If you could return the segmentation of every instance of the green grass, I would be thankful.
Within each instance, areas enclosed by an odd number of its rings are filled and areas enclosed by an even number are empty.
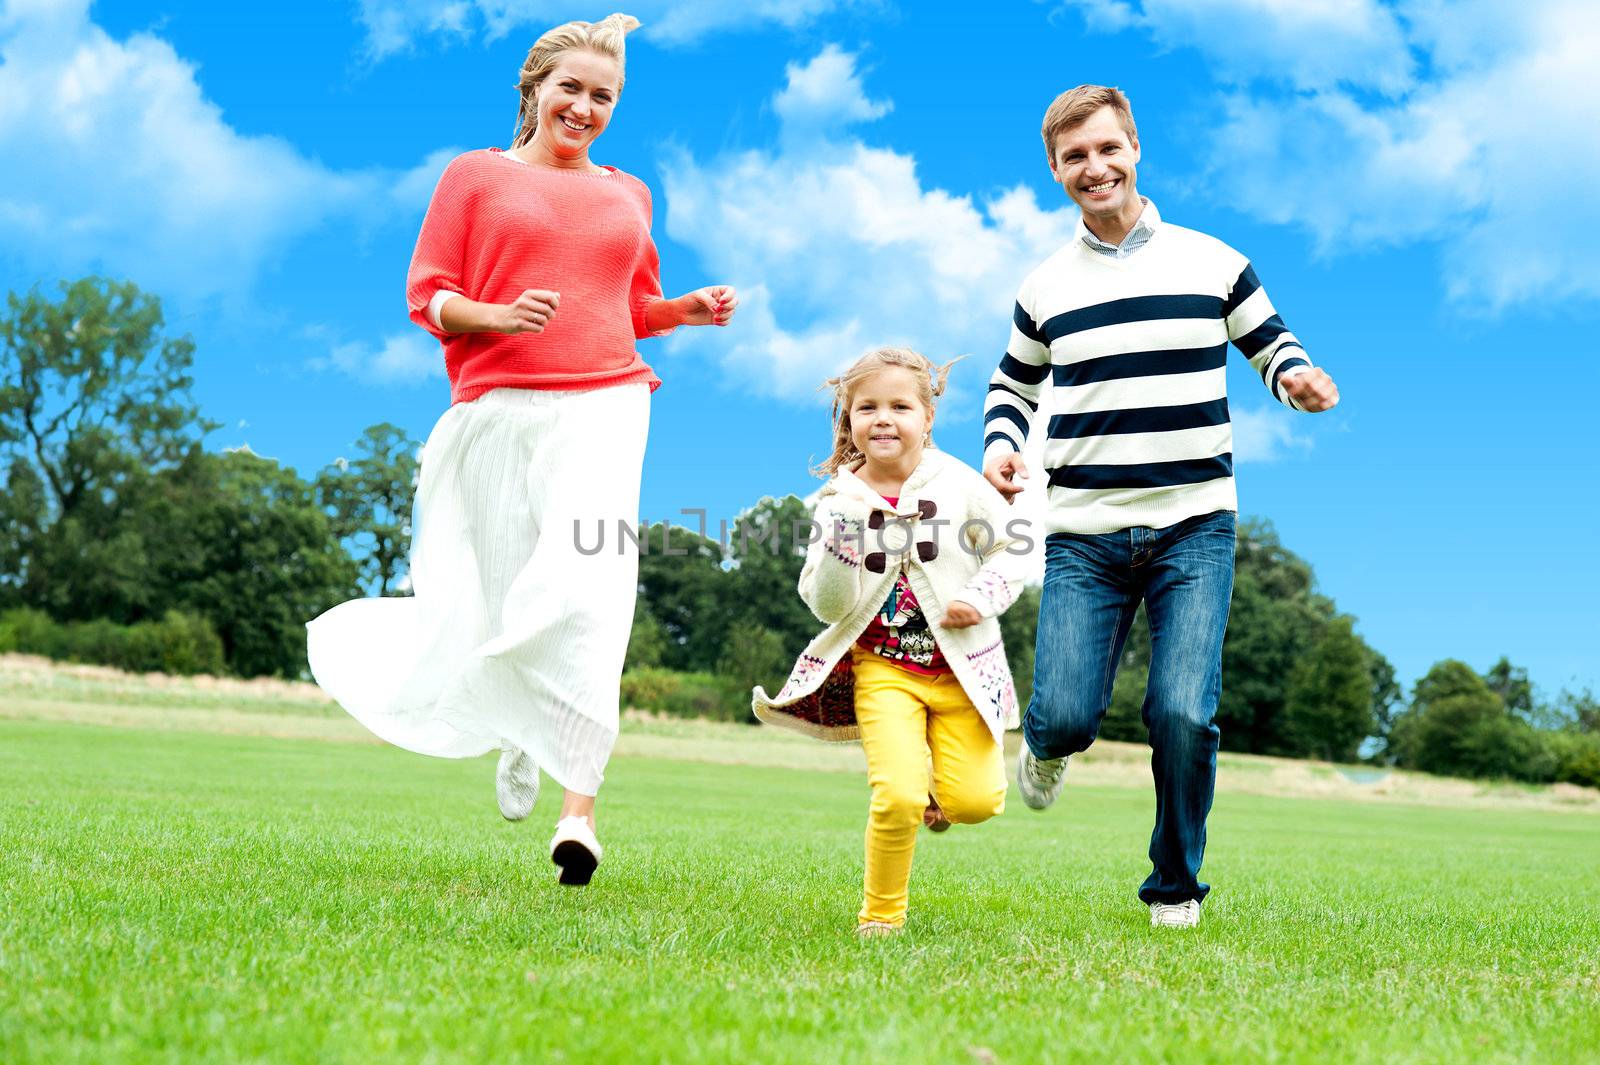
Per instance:
[[[523,825],[504,824],[494,810],[491,761],[433,761],[381,746],[0,720],[0,1061],[472,1061],[1005,1062],[1129,1060],[1600,1061],[1600,820],[1585,814],[1421,807],[1221,794],[1213,817],[1206,872],[1215,890],[1195,933],[1155,932],[1136,897],[1153,803],[1148,788],[1072,788],[1047,815],[1013,807],[994,823],[920,838],[907,933],[895,940],[855,941],[866,783],[852,774],[626,757],[614,760],[600,809],[607,860],[588,890],[559,889],[544,855],[554,795]]]

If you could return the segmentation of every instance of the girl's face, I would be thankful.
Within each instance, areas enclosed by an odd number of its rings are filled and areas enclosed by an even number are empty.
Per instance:
[[[852,440],[871,465],[898,466],[907,461],[914,465],[922,450],[933,421],[932,411],[924,405],[919,395],[918,375],[904,367],[884,367],[860,381],[853,390],[850,399],[850,425]]]
[[[537,122],[535,139],[544,150],[562,161],[586,162],[589,146],[607,126],[620,91],[621,71],[615,59],[585,50],[565,52],[539,87],[537,98]]]

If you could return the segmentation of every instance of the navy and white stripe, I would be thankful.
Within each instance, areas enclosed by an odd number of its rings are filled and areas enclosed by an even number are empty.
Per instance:
[[[1010,342],[990,383],[985,410],[985,456],[1022,451],[1034,426],[1044,429],[1043,456],[1050,503],[1047,521],[1052,531],[1103,532],[1139,525],[1161,527],[1197,514],[1236,508],[1225,367],[1229,342],[1241,350],[1276,399],[1294,407],[1280,385],[1286,371],[1311,365],[1302,346],[1277,315],[1249,262],[1224,244],[1191,230],[1160,223],[1138,254],[1112,258],[1075,240],[1035,270],[1023,284],[1014,312]],[[1153,204],[1144,213],[1158,221]]]

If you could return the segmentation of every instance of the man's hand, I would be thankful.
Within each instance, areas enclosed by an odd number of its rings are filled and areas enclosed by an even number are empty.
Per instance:
[[[1332,379],[1323,369],[1313,368],[1292,370],[1281,377],[1279,383],[1282,390],[1302,409],[1308,412],[1322,412],[1333,408],[1339,401],[1339,391]]]
[[[556,313],[560,298],[558,293],[553,291],[528,289],[524,291],[513,303],[501,306],[495,317],[492,331],[508,334],[541,333]]]
[[[976,608],[963,601],[953,600],[948,605],[944,616],[940,623],[943,628],[959,629],[978,624],[983,618]]]
[[[1014,483],[1014,478],[1027,476],[1027,470],[1020,451],[1003,456],[997,454],[985,463],[983,474],[987,481],[998,490],[1008,503],[1013,502],[1016,494],[1024,490],[1022,485]]]

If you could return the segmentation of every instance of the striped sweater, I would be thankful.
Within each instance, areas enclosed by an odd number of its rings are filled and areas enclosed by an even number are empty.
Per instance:
[[[1047,532],[1098,534],[1139,526],[1162,528],[1196,515],[1237,508],[1225,375],[1228,342],[1236,344],[1280,403],[1299,409],[1280,387],[1285,371],[1310,365],[1303,348],[1277,315],[1248,260],[1227,245],[1195,231],[1162,222],[1143,249],[1123,259],[1097,254],[1076,238],[1029,274],[1019,291],[1010,343],[990,383],[985,406],[985,459],[1022,450],[1043,404],[1044,464],[1048,480]]]

